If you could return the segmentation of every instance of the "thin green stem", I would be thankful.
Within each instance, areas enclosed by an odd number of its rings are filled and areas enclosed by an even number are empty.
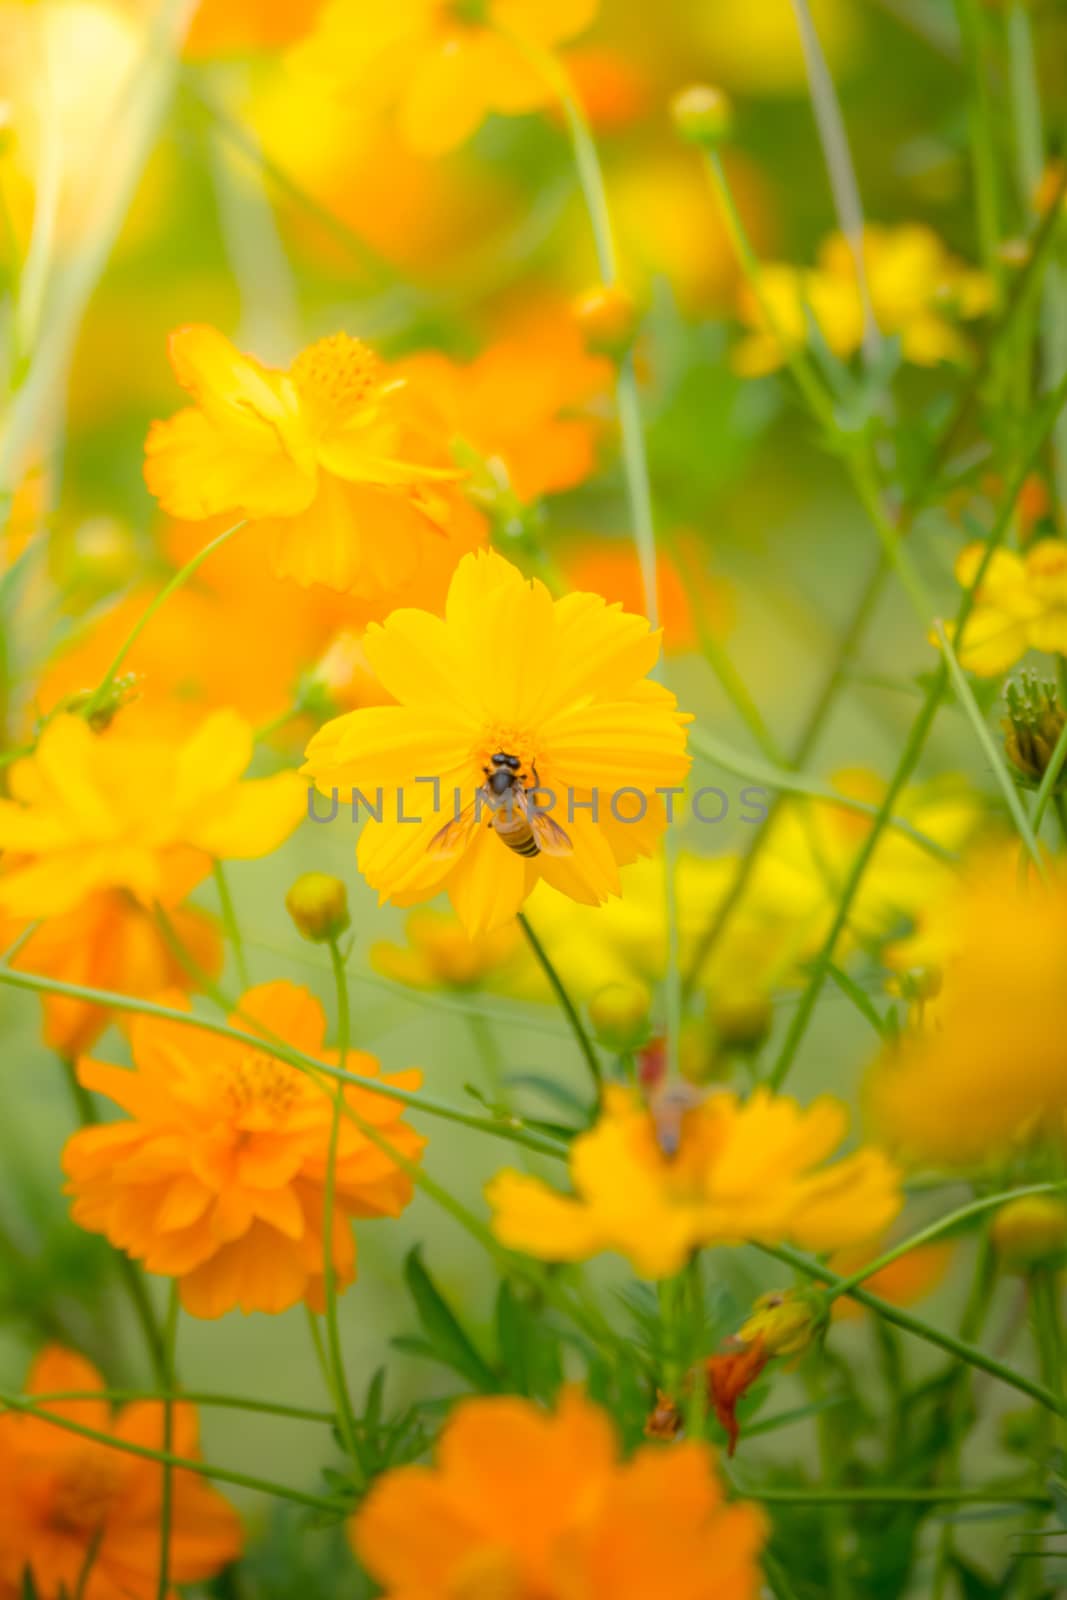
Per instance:
[[[979,1348],[937,1328],[912,1314],[856,1286],[846,1292],[849,1297],[889,1322],[999,1380],[1055,1412],[1059,1410],[1062,1403],[1049,1388],[1021,1373],[1015,1371]],[[764,1254],[790,1266],[812,1280],[835,1287],[839,1279],[832,1270],[787,1246],[772,1246],[754,1242],[754,1246]]]
[[[1045,862],[1029,819],[1023,807],[1019,792],[1008,771],[1001,753],[994,742],[941,620],[935,618],[934,629],[944,656],[952,686],[971,725],[983,753],[991,766],[1015,826],[1041,878],[1048,879]]]
[[[843,117],[833,81],[807,0],[792,0],[805,61],[811,99],[829,178],[839,226],[853,257],[863,313],[863,348],[868,362],[877,361],[881,348],[881,336],[875,319],[864,246],[864,223],[859,187]]]
[[[252,1032],[257,1048],[306,1072],[368,1088],[376,1094],[439,1118],[495,1135],[559,1159],[566,1159],[568,1145],[552,1136],[527,1129],[516,1117],[500,1120],[478,1116],[421,1093],[404,1090],[381,1079],[371,1079],[352,1072],[341,1074],[339,1070],[279,1041]],[[53,993],[122,1012],[150,1016],[246,1044],[251,1034],[217,1021],[140,998],[14,970],[0,966],[0,983],[35,993]]]
[[[1054,792],[1067,759],[1067,707],[1065,707],[1065,721],[1036,793],[1032,826],[1034,834],[1038,836],[1047,809],[1054,796]]]
[[[183,1457],[168,1451],[155,1449],[81,1424],[65,1414],[50,1412],[37,1402],[36,1397],[26,1397],[0,1392],[0,1410],[30,1416],[70,1434],[117,1451],[179,1470],[188,1471],[210,1480],[222,1482],[279,1498],[320,1511],[335,1513],[343,1509],[338,1502],[315,1496],[273,1482],[192,1458]]]
[[[830,931],[813,964],[811,976],[793,1018],[770,1080],[776,1089],[784,1082],[814,1011],[840,937],[849,920],[853,904],[897,798],[917,764],[949,683],[947,655],[943,649],[941,663],[906,741],[905,747],[875,820],[850,869]],[[1035,417],[1022,451],[1019,465],[988,538],[979,566],[963,596],[955,619],[954,634],[960,639],[989,566],[1008,529],[1020,494],[1067,396],[1067,373],[1063,374]]]
[[[985,20],[978,0],[955,0],[966,63],[970,74],[970,117],[976,203],[983,262],[988,273],[999,288],[1003,276],[999,249],[1001,236],[999,180],[995,114],[986,66]]]
[[[332,1426],[336,1420],[335,1412],[262,1400],[255,1397],[237,1396],[181,1389],[175,1391],[171,1398],[180,1399],[190,1404],[212,1408],[231,1409],[290,1420],[309,1421]],[[164,1399],[168,1397],[157,1390],[110,1389],[70,1390],[34,1393],[34,1404],[46,1405],[89,1400],[119,1405]]]
[[[90,717],[100,706],[129,653],[152,620],[169,598],[187,582],[205,561],[234,535],[247,525],[247,519],[242,519],[218,535],[193,556],[164,586],[148,605],[126,637],[111,661],[97,687],[83,708],[83,716]]]
[[[837,1279],[827,1297],[828,1304],[850,1291],[912,1251],[935,1241],[971,1220],[1014,1200],[1037,1195],[1062,1194],[1067,1187],[1067,1182],[1038,1184],[982,1197],[950,1213],[864,1264],[858,1271],[846,1277]]]
[[[163,1402],[163,1455],[170,1458],[173,1450],[174,1400],[177,1333],[180,1313],[179,1285],[175,1281],[171,1288],[164,1334],[164,1384],[166,1396]],[[171,1564],[171,1540],[173,1509],[173,1465],[168,1461],[163,1466],[160,1514],[160,1549],[157,1600],[168,1600],[171,1590],[170,1582]]]
[[[233,952],[242,989],[247,989],[251,985],[242,936],[226,874],[222,862],[216,859],[212,863],[213,875],[219,899],[224,928]]]
[[[518,921],[535,957],[540,965],[571,1028],[589,1071],[598,1098],[602,1089],[602,1069],[594,1047],[582,1022],[576,1007],[550,958],[524,913],[519,912]]]
[[[123,1251],[115,1251],[113,1259],[143,1334],[152,1369],[161,1386],[167,1384],[167,1359],[165,1337],[159,1326],[143,1273],[137,1264]],[[60,1058],[78,1123],[84,1128],[97,1125],[99,1118],[91,1095],[78,1080],[75,1063],[64,1056]]]
[[[344,1083],[335,1084],[324,1193],[323,1243],[325,1312],[328,1347],[339,1411],[339,1425],[346,1449],[366,1483],[366,1468],[361,1455],[338,1325],[338,1301],[334,1249],[336,1167],[345,1101]],[[338,1064],[341,1071],[345,1072],[350,1038],[350,1012],[344,962],[337,938],[328,941],[335,982],[338,1017]]]
[[[885,1486],[832,1489],[777,1488],[767,1489],[735,1480],[734,1486],[740,1496],[770,1504],[819,1506],[827,1504],[852,1505],[1034,1505],[1049,1507],[1052,1502],[1048,1495],[992,1485],[988,1487],[931,1489]]]

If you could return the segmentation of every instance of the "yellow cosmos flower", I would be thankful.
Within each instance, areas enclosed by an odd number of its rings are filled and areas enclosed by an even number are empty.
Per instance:
[[[1035,884],[1019,888],[1017,850],[981,860],[945,905],[931,907],[933,947],[944,954],[941,993],[925,1009],[927,1025],[908,1034],[874,1066],[867,1086],[867,1109],[872,1133],[913,1163],[969,1163],[1000,1159],[1033,1141],[1048,1138],[1062,1144],[1067,1106],[1067,985],[1064,980],[1067,945],[1067,884],[1060,875],[1047,890]]]
[[[74,1221],[145,1264],[146,1270],[178,1279],[183,1306],[193,1315],[212,1319],[235,1307],[277,1313],[302,1300],[321,1310],[324,1296],[324,1217],[333,1099],[310,1075],[261,1051],[254,1027],[330,1064],[337,1058],[323,1047],[326,1023],[321,1006],[307,991],[283,981],[249,990],[230,1025],[249,1033],[243,1044],[159,1018],[135,1017],[130,1028],[134,1070],[82,1059],[77,1070],[82,1086],[107,1096],[127,1113],[125,1120],[82,1130],[68,1141],[63,1158]],[[397,1216],[412,1198],[411,1179],[348,1118],[342,1118],[336,1162],[331,1243],[337,1282],[344,1286],[355,1277],[354,1217]],[[425,1142],[402,1121],[403,1105],[361,1087],[344,1089],[347,1104],[407,1161],[416,1160]],[[348,1070],[365,1078],[379,1077],[379,1063],[361,1051],[347,1056]],[[386,1076],[382,1082],[406,1089],[418,1088],[422,1076],[410,1071]]]
[[[403,134],[420,153],[437,156],[465,142],[491,113],[524,114],[553,100],[553,91],[514,39],[548,49],[583,32],[597,14],[597,0],[401,0],[369,11],[363,0],[330,0],[312,37],[295,51],[295,67],[331,83],[349,100],[359,100],[373,109],[395,106]]]
[[[459,475],[446,460],[447,441],[429,432],[406,386],[392,379],[375,354],[362,342],[340,333],[306,348],[287,372],[268,368],[236,350],[222,334],[207,326],[188,326],[171,335],[170,356],[176,378],[196,402],[169,420],[153,422],[146,443],[145,478],[150,490],[174,517],[196,520],[222,513],[252,519],[276,575],[364,596],[390,595],[416,572],[428,543],[447,538],[451,523],[462,516],[462,504],[447,488]]]
[[[693,1441],[666,1450],[646,1445],[623,1464],[611,1419],[577,1390],[567,1389],[551,1416],[527,1401],[509,1396],[467,1399],[453,1409],[439,1441],[435,1466],[401,1466],[379,1479],[351,1523],[352,1540],[361,1561],[383,1587],[387,1600],[533,1600],[648,1600],[665,1594],[690,1600],[757,1600],[761,1587],[758,1554],[767,1529],[762,1513],[751,1504],[726,1503],[709,1448]]]
[[[992,288],[986,276],[952,256],[933,232],[920,224],[891,227],[869,225],[864,232],[864,256],[875,320],[884,334],[900,338],[904,359],[921,367],[962,360],[968,347],[957,323],[985,315],[992,302]],[[832,353],[845,360],[857,352],[862,344],[864,324],[863,302],[851,247],[842,235],[834,234],[823,244],[814,270],[774,262],[761,268],[759,296],[748,283],[739,292],[739,316],[751,331],[734,349],[734,366],[748,376],[774,371],[786,361],[788,350],[799,349],[809,341],[812,320]]]
[[[976,592],[975,605],[957,647],[961,665],[981,676],[996,676],[1008,670],[1030,649],[1067,655],[1067,541],[1050,538],[1036,541],[1024,555],[1003,548],[995,553]],[[984,545],[974,543],[961,552],[956,564],[956,575],[962,587],[971,587],[984,557]]]
[[[713,1093],[684,1111],[676,1150],[672,1152],[652,1111],[634,1092],[616,1085],[608,1089],[597,1126],[574,1142],[569,1162],[575,1196],[560,1195],[539,1179],[506,1169],[487,1186],[496,1237],[506,1246],[551,1261],[579,1261],[611,1249],[624,1254],[642,1277],[657,1279],[678,1273],[694,1250],[707,1245],[789,1241],[808,1249],[825,1250],[868,1238],[892,1220],[902,1203],[895,1169],[882,1153],[868,1147],[830,1166],[821,1166],[843,1140],[849,1118],[843,1105],[825,1096],[803,1111],[795,1101],[759,1089],[744,1103],[731,1093]]]
[[[511,923],[469,939],[455,915],[427,908],[419,908],[408,916],[405,923],[406,945],[379,940],[369,950],[369,959],[372,967],[383,976],[419,989],[431,989],[440,987],[469,988],[514,966],[525,966],[528,948],[523,941],[517,924]]]
[[[627,614],[591,594],[573,593],[558,601],[496,553],[465,556],[452,580],[444,619],[416,610],[399,611],[365,633],[364,648],[376,675],[397,704],[359,708],[329,723],[310,741],[304,770],[323,792],[354,789],[382,812],[367,820],[359,844],[358,865],[381,899],[410,905],[446,890],[469,936],[496,928],[519,910],[539,879],[575,900],[594,905],[620,892],[619,865],[647,852],[666,824],[657,786],[681,785],[689,766],[684,723],[673,694],[648,679],[661,643],[643,618]],[[498,753],[512,758],[523,791],[537,787],[539,802],[566,836],[562,846],[524,856],[505,844],[478,795]]]
[[[104,734],[94,734],[82,718],[64,713],[46,725],[34,754],[15,763],[10,770],[10,799],[0,800],[0,849],[5,853],[0,882],[0,914],[16,918],[48,918],[69,913],[100,889],[124,889],[144,906],[177,904],[210,870],[213,858],[249,859],[269,854],[294,830],[304,810],[305,796],[294,773],[241,782],[253,752],[252,729],[232,712],[215,713],[181,743],[123,732],[120,722]]]

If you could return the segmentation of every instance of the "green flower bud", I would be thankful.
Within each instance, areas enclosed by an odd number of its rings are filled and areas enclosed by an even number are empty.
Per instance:
[[[689,86],[675,95],[671,103],[671,114],[676,130],[687,141],[706,147],[718,145],[729,137],[733,126],[733,106],[727,95],[715,87],[701,84]]]
[[[331,875],[313,872],[303,875],[294,882],[286,897],[286,907],[301,935],[313,942],[329,942],[339,937],[350,925],[346,888],[341,880]]]

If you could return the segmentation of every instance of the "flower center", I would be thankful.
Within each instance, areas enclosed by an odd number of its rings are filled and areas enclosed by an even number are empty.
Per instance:
[[[516,776],[525,788],[534,787],[537,768],[537,753],[533,742],[527,733],[507,725],[494,725],[485,734],[477,747],[471,755],[479,770],[491,773],[494,769],[494,756],[507,755],[517,759],[519,763]]]
[[[342,332],[318,341],[303,351],[294,363],[291,374],[303,405],[310,414],[317,429],[325,431],[342,426],[360,418],[361,413],[371,417],[377,407],[383,379],[382,364],[372,350],[361,341]]]
[[[58,1532],[92,1536],[105,1522],[118,1486],[118,1470],[115,1463],[102,1456],[75,1457],[66,1467],[54,1493],[48,1519],[51,1527]]]
[[[275,1121],[285,1122],[301,1095],[303,1085],[300,1071],[265,1055],[250,1054],[240,1061],[227,1066],[223,1091],[228,1107],[235,1118],[255,1108],[267,1111]]]

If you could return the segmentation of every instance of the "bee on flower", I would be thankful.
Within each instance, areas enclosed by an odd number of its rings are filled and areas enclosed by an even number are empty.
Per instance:
[[[398,611],[363,637],[367,658],[396,704],[360,708],[327,724],[311,740],[303,770],[325,794],[340,787],[367,796],[383,794],[383,809],[366,821],[357,850],[360,869],[382,899],[410,905],[446,891],[470,937],[499,927],[518,911],[540,879],[575,900],[594,905],[620,892],[619,866],[649,851],[667,823],[658,787],[682,784],[687,770],[685,722],[672,693],[649,679],[661,642],[645,620],[609,606],[597,595],[574,593],[559,601],[498,554],[465,556],[452,580],[444,619],[414,610]]]
[[[609,1416],[575,1389],[564,1389],[552,1414],[519,1397],[497,1396],[462,1401],[452,1412],[439,1441],[435,1465],[394,1468],[378,1481],[352,1521],[351,1536],[357,1555],[390,1600],[436,1600],[443,1595],[536,1596],[541,1600],[610,1595],[613,1600],[648,1600],[655,1595],[683,1595],[694,1600],[756,1600],[762,1589],[758,1555],[767,1532],[762,1512],[744,1501],[727,1504],[710,1449],[691,1441],[663,1450],[647,1445],[624,1463]]]
[[[441,155],[467,141],[491,114],[519,115],[538,110],[555,100],[554,88],[528,52],[544,51],[574,38],[592,24],[599,0],[402,0],[369,14],[363,0],[329,0],[312,35],[293,52],[293,69],[326,83],[347,100],[360,100],[373,109],[395,112],[403,136],[423,155]]]
[[[321,1311],[325,1292],[325,1206],[333,1100],[310,1075],[267,1052],[261,1040],[272,1037],[332,1066],[337,1056],[324,1048],[326,1022],[321,1006],[307,991],[281,980],[247,991],[230,1026],[248,1031],[247,1043],[219,1037],[185,1024],[147,1016],[130,1023],[133,1070],[85,1059],[78,1063],[79,1083],[111,1100],[127,1114],[120,1122],[81,1130],[68,1141],[63,1158],[74,1220],[157,1273],[178,1280],[183,1307],[194,1316],[214,1319],[233,1309],[278,1313],[301,1301]],[[333,1190],[332,1264],[339,1287],[355,1278],[357,1260],[351,1219],[399,1215],[412,1197],[411,1178],[347,1116],[341,1121]],[[421,1074],[410,1071],[381,1076],[378,1062],[364,1052],[348,1052],[346,1069],[369,1084],[344,1089],[345,1104],[406,1162],[417,1161],[424,1141],[403,1122],[399,1102],[375,1092],[373,1082],[410,1091],[420,1086]]]
[[[745,1102],[732,1093],[689,1094],[667,1143],[654,1110],[633,1091],[617,1085],[608,1088],[597,1125],[574,1142],[569,1162],[574,1195],[559,1194],[538,1178],[505,1169],[487,1187],[494,1233],[505,1246],[551,1261],[581,1261],[610,1249],[624,1254],[643,1278],[658,1279],[680,1272],[694,1250],[711,1245],[789,1241],[814,1250],[835,1248],[870,1236],[893,1219],[902,1204],[897,1171],[881,1151],[866,1147],[829,1166],[824,1164],[844,1138],[848,1119],[844,1106],[825,1096],[804,1111],[795,1101],[759,1089]]]
[[[408,386],[391,373],[364,342],[340,333],[305,348],[287,372],[269,368],[241,353],[215,328],[189,325],[171,334],[170,357],[176,378],[195,403],[168,420],[154,422],[146,440],[145,478],[150,490],[171,515],[192,521],[222,514],[248,519],[275,575],[389,603],[417,571],[428,545],[449,539],[455,526],[476,515],[455,490],[460,474],[448,457],[449,440],[430,429]]]
[[[87,1600],[157,1600],[165,1499],[169,1506],[169,1574],[173,1585],[200,1583],[213,1577],[241,1555],[243,1531],[230,1504],[195,1471],[175,1469],[165,1490],[163,1465],[137,1452],[164,1450],[166,1406],[160,1401],[136,1402],[115,1413],[103,1394],[105,1381],[88,1360],[55,1345],[35,1359],[24,1392],[34,1412],[8,1408],[0,1418],[0,1596],[7,1600],[32,1593],[40,1600],[58,1600],[80,1593]],[[184,1460],[199,1460],[197,1415],[194,1406],[181,1401],[171,1408],[170,1451]],[[85,1395],[83,1399],[51,1400],[49,1395]],[[100,1438],[88,1438],[74,1428],[87,1430]]]

